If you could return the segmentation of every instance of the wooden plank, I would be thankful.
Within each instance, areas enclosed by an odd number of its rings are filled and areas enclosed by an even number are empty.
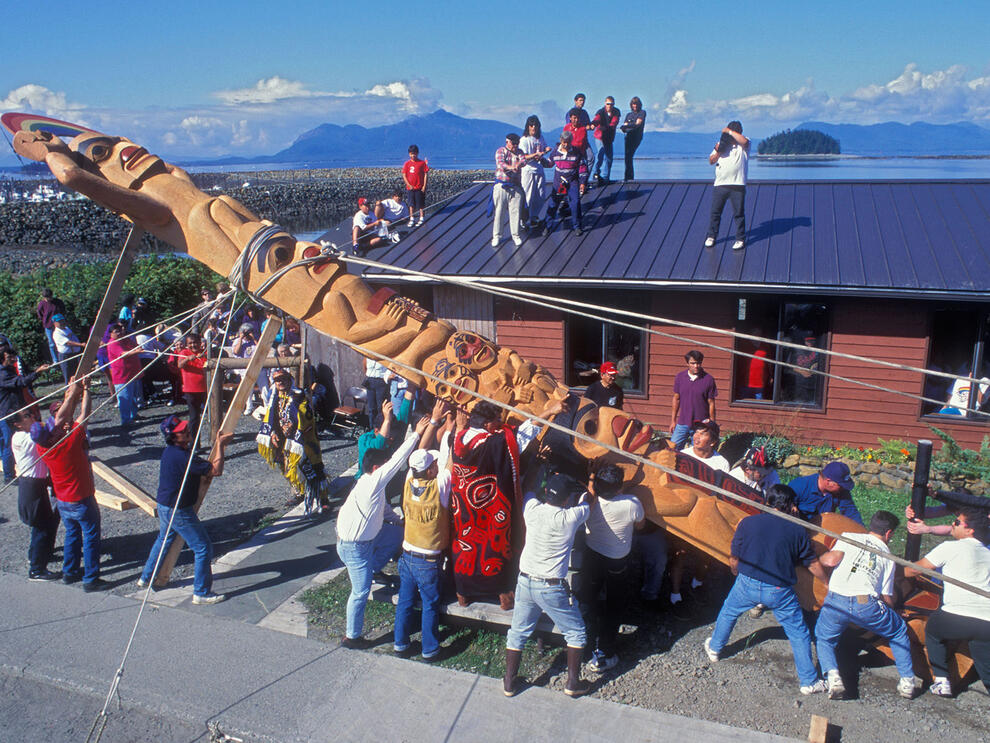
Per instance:
[[[90,332],[76,370],[76,376],[87,373],[92,368],[106,327],[115,316],[116,305],[145,231],[136,226],[131,228],[120,255],[96,317],[93,322]]]
[[[123,511],[138,508],[133,502],[123,497],[100,490],[95,490],[95,499],[99,505],[104,507],[119,511]]]
[[[812,714],[808,738],[809,743],[826,743],[827,739],[829,723],[827,718]]]
[[[122,475],[98,460],[92,460],[91,464],[94,473],[120,492],[125,497],[153,517],[157,517],[157,508],[156,501],[145,491]]]
[[[271,316],[266,324],[251,360],[227,410],[220,428],[220,433],[232,433],[243,413],[243,409],[258,377],[264,360],[281,325],[281,319],[276,316]],[[169,550],[162,558],[154,583],[155,588],[164,588],[168,582],[184,543],[182,537],[177,535]],[[205,475],[201,477],[199,493],[193,508],[198,513],[213,478]],[[210,455],[211,459],[215,450],[215,438]]]

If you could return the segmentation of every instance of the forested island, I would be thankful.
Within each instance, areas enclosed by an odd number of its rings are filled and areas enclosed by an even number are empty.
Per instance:
[[[798,129],[779,132],[761,141],[758,146],[758,155],[804,155],[841,154],[839,141],[821,131],[808,129]]]

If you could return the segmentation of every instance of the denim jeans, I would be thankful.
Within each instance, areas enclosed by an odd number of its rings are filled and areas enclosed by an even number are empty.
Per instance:
[[[15,463],[12,448],[12,434],[13,432],[8,420],[0,420],[0,447],[2,447],[2,466],[5,482],[11,481],[15,476]]]
[[[356,542],[350,541],[338,541],[337,546],[337,555],[346,567],[351,584],[351,589],[346,608],[346,637],[353,639],[362,637],[365,608],[369,595],[374,573],[381,570],[392,559],[398,555],[403,537],[403,529],[400,525],[385,523],[377,536],[372,540]]]
[[[94,495],[78,502],[57,501],[57,507],[64,525],[63,564],[63,575],[70,577],[82,577],[83,583],[90,583],[99,577],[100,565],[101,515]],[[86,570],[81,572],[80,563],[81,558]]]
[[[67,360],[74,356],[73,351],[71,346],[65,353],[57,352],[58,359],[57,359],[59,367],[66,384],[68,384],[71,376],[69,369],[69,365],[73,362]]]
[[[848,625],[853,624],[888,639],[897,669],[902,678],[914,676],[909,636],[906,624],[900,616],[878,598],[873,598],[865,603],[859,603],[857,598],[829,592],[820,612],[815,631],[818,656],[823,673],[827,674],[831,670],[838,670],[835,648],[841,634]]]
[[[411,630],[410,626],[417,589],[421,598],[422,606],[421,630],[422,634],[422,654],[427,657],[435,655],[439,649],[439,639],[438,635],[441,594],[441,577],[442,555],[431,559],[406,551],[401,556],[398,563],[400,583],[394,633],[394,645],[397,650],[404,650],[409,646]]]
[[[710,224],[707,235],[709,237],[717,238],[720,226],[721,214],[727,200],[731,201],[736,227],[736,240],[745,240],[745,186],[718,186],[714,188],[710,219]]]
[[[141,382],[138,380],[130,380],[129,382],[116,385],[117,402],[120,415],[121,425],[125,426],[135,420],[137,416],[136,393],[137,387]]]
[[[686,424],[681,424],[677,423],[674,428],[671,435],[671,440],[675,447],[679,450],[685,442],[689,440],[691,432],[690,426]]]
[[[51,358],[53,363],[58,363],[60,360],[56,345],[53,338],[54,328],[45,328],[44,330]]]
[[[568,589],[562,585],[551,585],[537,578],[532,578],[519,574],[515,591],[515,602],[511,626],[507,635],[507,650],[522,650],[526,642],[534,630],[541,614],[545,612],[561,631],[568,647],[584,648],[586,641],[585,625],[576,601],[572,601]]]
[[[604,180],[610,180],[610,176],[613,159],[613,141],[607,141],[603,139],[601,142],[601,147],[598,152],[595,169],[595,175],[600,175],[604,170]]]
[[[213,553],[211,541],[203,525],[192,507],[176,509],[171,531],[167,528],[174,509],[159,503],[157,507],[160,525],[160,530],[141,574],[141,579],[150,583],[159,554],[163,550],[167,551],[175,540],[177,534],[182,537],[194,554],[194,581],[193,594],[203,596],[211,592],[213,581],[211,562]]]
[[[652,601],[658,599],[668,558],[668,547],[665,532],[659,528],[654,531],[645,533],[636,532],[633,536],[633,551],[637,553],[642,561],[643,569],[643,576],[640,594],[643,599]]]
[[[811,652],[810,634],[793,587],[778,587],[741,574],[737,578],[718,615],[710,643],[711,649],[717,652],[724,648],[739,616],[759,604],[773,610],[774,615],[790,642],[801,686],[812,685],[819,677]]]

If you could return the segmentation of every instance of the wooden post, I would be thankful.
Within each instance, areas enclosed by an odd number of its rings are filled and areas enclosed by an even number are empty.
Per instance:
[[[925,504],[928,492],[928,485],[933,446],[932,440],[920,439],[917,445],[917,451],[911,498],[911,504],[917,519],[924,519],[925,513]],[[921,536],[909,533],[906,538],[904,555],[905,559],[915,562],[920,558]]]
[[[223,368],[218,365],[212,372],[209,386],[208,411],[210,419],[210,442],[215,441],[220,430],[224,373]]]
[[[829,723],[827,718],[812,714],[808,738],[809,743],[826,743],[828,739]]]
[[[305,324],[300,323],[300,353],[298,370],[297,375],[297,386],[301,389],[305,389],[306,380],[305,377],[306,359],[307,361],[306,351],[307,329]]]
[[[76,370],[76,376],[84,375],[90,371],[95,361],[104,330],[114,315],[115,306],[131,267],[144,233],[140,227],[132,227],[124,244],[102,302],[92,326]]]
[[[268,352],[281,324],[279,317],[272,317],[266,325],[230,405],[219,428],[219,432],[226,433],[234,431],[241,416],[248,397],[253,392],[253,388]],[[177,535],[169,550],[162,558],[154,583],[156,588],[162,588],[166,586],[185,541]],[[198,497],[193,507],[194,511],[198,513],[212,480],[211,476],[203,476],[200,481],[200,487]],[[215,436],[211,448],[210,458],[214,454],[216,442]],[[218,366],[216,373],[223,373]]]

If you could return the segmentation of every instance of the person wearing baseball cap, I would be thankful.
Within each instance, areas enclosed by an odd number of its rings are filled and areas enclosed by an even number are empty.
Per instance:
[[[81,349],[85,346],[68,326],[67,319],[64,314],[58,313],[51,318],[54,328],[52,332],[52,339],[56,349],[57,359],[66,384],[69,385],[70,374],[66,360],[73,355],[75,349]]]
[[[623,405],[623,389],[614,383],[619,371],[612,361],[606,361],[599,367],[600,382],[589,384],[584,393],[584,398],[590,399],[600,407],[606,407],[622,409]]]
[[[720,427],[715,421],[708,419],[694,421],[691,427],[692,437],[692,446],[683,448],[682,453],[697,459],[712,468],[728,473],[730,469],[728,461],[715,450],[720,442]]]
[[[378,219],[372,211],[373,202],[365,197],[360,197],[357,201],[359,207],[352,220],[352,248],[357,252],[365,252],[370,248],[382,246],[390,242],[377,234],[377,230],[382,220]]]
[[[770,486],[780,482],[779,475],[774,467],[774,463],[769,459],[764,447],[750,446],[742,457],[729,472],[730,476],[750,487],[765,493]]]
[[[851,491],[856,484],[851,475],[848,465],[840,461],[834,461],[827,464],[817,473],[794,479],[789,484],[796,494],[795,505],[803,518],[810,520],[816,515],[825,512],[837,512],[863,525],[863,519],[851,496]]]
[[[193,604],[214,604],[224,600],[226,596],[212,592],[213,577],[211,564],[212,544],[205,528],[198,518],[195,507],[199,494],[201,477],[220,477],[223,473],[225,448],[233,438],[233,433],[219,433],[209,462],[193,454],[191,447],[194,433],[188,421],[170,414],[159,426],[167,444],[161,456],[159,484],[156,496],[160,529],[137,584],[144,589],[152,582],[160,554],[169,549],[177,534],[183,538],[194,554]]]

